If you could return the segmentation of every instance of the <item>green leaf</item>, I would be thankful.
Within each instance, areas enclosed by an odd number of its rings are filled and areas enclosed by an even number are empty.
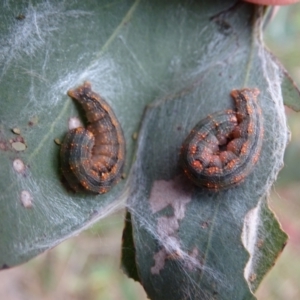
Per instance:
[[[59,147],[57,141],[62,140],[68,129],[68,118],[80,115],[80,110],[66,94],[68,90],[88,79],[91,82],[94,90],[106,98],[118,117],[124,130],[127,147],[126,166],[125,173],[129,173],[136,141],[131,138],[138,130],[145,105],[169,88],[170,80],[189,70],[196,61],[192,54],[199,46],[186,47],[188,39],[198,37],[195,30],[186,36],[178,47],[178,31],[174,31],[174,24],[178,25],[178,17],[187,13],[184,3],[176,2],[131,1],[113,2],[101,1],[69,2],[38,0],[30,3],[15,1],[1,3],[0,48],[0,81],[1,99],[0,122],[0,161],[1,169],[0,186],[1,224],[0,266],[9,267],[25,261],[43,251],[52,247],[120,206],[120,201],[127,189],[125,180],[121,182],[108,194],[96,196],[92,195],[70,193],[62,183],[59,160]],[[229,6],[219,1],[213,11]],[[174,4],[177,8],[177,15],[173,15]],[[185,18],[188,27],[194,25]],[[20,134],[16,134],[12,131],[15,127]],[[22,148],[13,146],[22,144]],[[194,21],[198,20],[195,14]]]
[[[245,242],[245,246],[251,255],[251,258],[246,266],[245,275],[249,282],[252,291],[256,291],[267,271],[271,269],[284,248],[288,237],[281,229],[279,224],[273,213],[269,208],[266,199],[262,199],[254,209],[248,212],[245,222],[243,239]],[[259,220],[259,223],[254,226],[252,225]]]
[[[138,277],[150,299],[255,299],[253,293],[282,250],[287,238],[280,228],[277,221],[267,206],[266,199],[270,189],[283,163],[283,155],[289,136],[284,111],[282,95],[282,76],[281,69],[262,43],[260,33],[264,11],[262,7],[239,3],[231,7],[232,1],[227,1],[224,8],[217,8],[215,3],[184,3],[185,14],[181,14],[180,23],[185,24],[184,28],[173,26],[178,33],[178,41],[189,35],[190,42],[186,44],[186,52],[196,44],[198,49],[191,53],[195,63],[190,65],[186,63],[179,74],[171,78],[168,90],[161,93],[160,97],[147,108],[139,135],[138,149],[130,183],[131,189],[129,205],[131,216],[132,232],[123,235],[123,241],[133,239],[132,246],[136,254],[130,263],[137,268]],[[183,175],[178,163],[181,144],[189,132],[198,122],[209,114],[233,107],[230,90],[244,87],[257,87],[260,91],[259,99],[264,121],[264,140],[259,160],[253,171],[241,185],[224,191],[212,192],[193,186]],[[177,15],[178,7],[174,2],[173,15]],[[130,264],[127,260],[124,264],[126,269]],[[180,56],[179,61],[186,61]]]
[[[296,84],[287,71],[284,67],[273,54],[269,52],[269,54],[271,58],[278,67],[282,77],[282,81],[281,85],[284,92],[284,104],[289,107],[295,111],[299,112],[300,110],[300,104],[299,99],[300,95],[300,91]]]
[[[17,1],[1,4],[0,46],[0,85],[1,95],[0,126],[0,163],[1,167],[0,188],[1,223],[0,266],[9,267],[25,261],[41,252],[54,246],[69,236],[73,235],[113,210],[123,206],[126,180],[122,181],[107,194],[98,196],[81,193],[73,194],[63,185],[60,169],[58,140],[62,140],[68,129],[68,118],[80,115],[80,108],[66,95],[67,91],[86,80],[91,82],[94,90],[105,98],[114,110],[124,130],[127,152],[125,173],[129,172],[136,142],[131,136],[138,131],[141,117],[146,104],[151,102],[166,85],[172,72],[169,68],[175,56],[171,50],[175,44],[176,33],[173,31],[173,39],[169,41],[164,38],[173,30],[167,26],[168,20],[162,19],[157,27],[156,21],[161,13],[154,3],[128,0],[119,2],[97,1],[46,1],[41,0],[28,3]],[[14,142],[19,142],[27,146],[24,151],[18,151],[12,147]],[[26,208],[22,204],[21,195],[26,195]],[[20,135],[13,133],[12,128],[18,128]],[[15,164],[21,168],[14,169]]]
[[[124,33],[125,23],[129,21],[136,8],[138,3],[130,2],[107,4],[104,0],[102,5],[90,0],[80,4],[75,1],[64,3],[57,1],[36,1],[28,4],[17,1],[1,4],[1,42],[0,71],[1,109],[0,113],[1,171],[0,185],[1,225],[0,266],[9,267],[20,263],[55,245],[105,214],[116,206],[115,201],[121,195],[125,180],[117,185],[110,193],[103,195],[73,194],[63,185],[59,162],[59,146],[54,143],[55,138],[62,140],[68,129],[68,118],[78,115],[78,108],[66,94],[67,90],[86,80],[91,81],[94,89],[106,98],[114,109],[126,131],[127,147],[127,170],[129,170],[134,144],[130,137],[137,127],[141,113],[145,104],[140,100],[140,94],[133,92],[139,85],[131,82],[132,90],[126,89],[131,80],[122,69],[127,69],[132,62],[122,63],[122,51],[128,53],[127,49],[118,47],[122,42],[120,38],[122,28]],[[25,151],[19,151],[14,147],[14,142],[21,142],[26,145]],[[15,135],[11,128],[18,128],[20,135]],[[19,19],[19,14],[25,16]],[[126,113],[122,114],[124,106]]]
[[[152,299],[193,299],[218,297],[224,299],[253,299],[252,292],[259,282],[251,283],[243,274],[249,259],[246,241],[242,241],[246,215],[260,205],[276,177],[282,163],[283,154],[288,137],[281,94],[281,74],[277,65],[259,42],[259,28],[263,10],[255,6],[230,0],[200,1],[126,0],[115,2],[89,0],[82,2],[72,0],[67,2],[37,0],[29,3],[14,1],[1,3],[0,46],[0,84],[1,98],[0,121],[0,212],[0,266],[6,268],[23,262],[78,232],[112,211],[123,206],[126,198],[131,216],[124,233],[124,268],[130,276],[141,282]],[[263,111],[265,132],[263,150],[258,164],[244,184],[228,191],[217,193],[208,193],[191,185],[183,176],[178,164],[178,155],[181,143],[192,127],[206,115],[232,106],[230,89],[244,87],[257,87],[261,90],[260,103]],[[68,118],[80,115],[80,110],[66,94],[67,90],[85,81],[90,80],[94,90],[107,99],[121,123],[126,139],[126,178],[105,195],[73,194],[62,183],[59,159],[59,146],[53,141],[62,140],[68,129]],[[274,233],[268,237],[271,242],[275,235],[280,237],[275,244],[269,243],[274,257],[280,252],[285,238],[279,227],[274,225]],[[258,281],[271,265],[269,263],[261,269],[255,265]],[[138,143],[131,137],[139,132]],[[260,238],[266,237],[264,226]]]

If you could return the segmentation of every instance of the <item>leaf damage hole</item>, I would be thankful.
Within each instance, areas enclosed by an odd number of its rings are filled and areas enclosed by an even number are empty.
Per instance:
[[[198,256],[198,250],[194,251],[195,249],[192,250],[192,255],[186,253],[181,249],[180,240],[177,234],[181,220],[185,217],[186,205],[191,201],[192,189],[180,175],[173,180],[168,181],[162,180],[155,181],[151,191],[149,200],[152,213],[156,213],[170,206],[173,210],[173,216],[162,216],[157,218],[157,233],[160,241],[162,241],[162,248],[153,256],[154,262],[154,266],[151,267],[151,274],[159,274],[164,267],[166,260],[171,259],[181,260],[182,259],[191,263],[188,267],[190,269],[200,262],[195,262],[194,255]]]

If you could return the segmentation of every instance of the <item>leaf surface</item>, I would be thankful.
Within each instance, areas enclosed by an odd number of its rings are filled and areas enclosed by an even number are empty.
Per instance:
[[[199,3],[193,7],[190,3],[185,5],[186,15],[181,15],[180,23],[186,24],[193,21],[196,15],[198,19],[187,32],[196,32],[193,44],[200,40],[197,51],[192,52],[195,62],[189,69],[183,68],[181,73],[171,81],[170,88],[147,107],[139,136],[138,149],[130,183],[131,190],[129,208],[132,218],[127,220],[126,229],[128,240],[132,239],[132,246],[135,252],[135,258],[130,261],[124,253],[131,251],[124,247],[123,254],[123,265],[128,274],[142,283],[150,299],[254,299],[254,291],[284,246],[287,237],[281,230],[275,217],[269,210],[266,203],[269,190],[283,164],[283,155],[289,136],[284,113],[281,68],[262,44],[260,31],[265,9],[252,5],[226,1],[227,7],[216,9],[215,3]],[[264,119],[264,138],[259,160],[253,171],[242,184],[228,190],[214,192],[196,187],[185,178],[178,163],[181,144],[192,128],[202,119],[211,113],[235,107],[229,93],[233,89],[239,89],[246,87],[260,89],[259,101]],[[129,266],[137,268],[138,277],[130,272]],[[178,34],[178,42],[188,33]],[[183,28],[174,26],[178,33]],[[174,15],[177,8],[174,3]],[[128,230],[131,225],[132,231]]]

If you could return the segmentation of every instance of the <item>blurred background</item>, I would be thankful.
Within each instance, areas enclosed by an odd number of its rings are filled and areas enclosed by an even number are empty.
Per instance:
[[[35,299],[54,300],[143,300],[148,298],[139,283],[127,278],[120,269],[120,253],[123,224],[123,211],[106,218],[78,236],[64,242],[60,245],[25,264],[6,271],[0,272],[0,299],[11,300]],[[272,269],[261,284],[256,294],[259,300],[293,300],[300,299],[300,179],[300,115],[286,108],[290,130],[292,134],[292,140],[287,149],[285,157],[285,166],[281,172],[270,196],[270,205],[278,217],[284,230],[290,235],[288,244]],[[300,87],[300,4],[280,8],[265,30],[265,41],[268,46],[284,65],[296,82]]]

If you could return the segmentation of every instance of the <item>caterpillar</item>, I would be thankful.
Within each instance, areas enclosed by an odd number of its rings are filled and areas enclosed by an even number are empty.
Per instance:
[[[68,131],[61,146],[60,155],[62,172],[71,189],[78,191],[82,189],[96,193],[102,194],[108,192],[115,183],[120,179],[125,159],[125,140],[121,126],[112,109],[106,101],[99,95],[92,91],[90,82],[84,82],[83,85],[68,91],[68,95],[80,103],[86,114],[88,124],[86,128],[80,127]]]
[[[214,113],[208,116],[197,124],[183,142],[180,153],[180,163],[186,176],[196,185],[207,189],[216,191],[224,189],[228,189],[243,182],[252,171],[259,158],[261,151],[264,131],[262,114],[258,101],[259,90],[256,88],[245,88],[240,90],[232,90],[231,95],[235,103],[236,110],[228,110]]]

